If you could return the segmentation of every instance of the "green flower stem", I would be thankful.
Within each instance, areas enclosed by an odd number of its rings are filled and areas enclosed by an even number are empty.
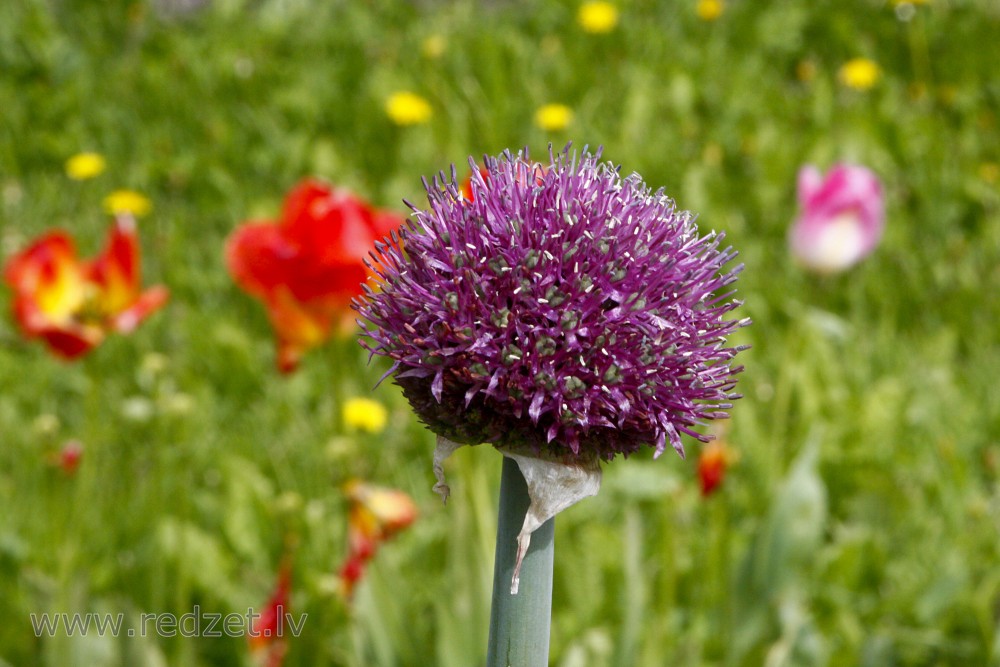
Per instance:
[[[510,593],[517,552],[517,538],[530,502],[526,483],[516,462],[504,456],[501,481],[487,667],[544,667],[548,665],[554,549],[554,519],[550,519],[532,534],[530,545],[521,567],[519,592],[515,596]]]
[[[347,356],[341,341],[335,337],[324,344],[325,359],[327,363],[328,377],[327,377],[329,393],[331,397],[332,410],[330,427],[334,435],[340,435],[344,433],[345,429],[343,418],[343,411],[346,398],[344,383],[344,378],[348,376],[346,365],[347,361]]]

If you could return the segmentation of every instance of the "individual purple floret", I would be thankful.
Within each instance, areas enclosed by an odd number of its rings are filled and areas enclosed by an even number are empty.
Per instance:
[[[668,443],[683,456],[682,433],[706,441],[693,427],[726,415],[740,368],[729,365],[740,347],[727,347],[727,337],[749,320],[725,318],[738,304],[731,286],[742,266],[721,270],[738,253],[721,245],[723,233],[699,234],[692,214],[678,210],[662,190],[652,192],[637,174],[621,178],[618,168],[585,151],[580,158],[566,149],[543,164],[530,161],[527,151],[486,159],[483,172],[472,163],[471,198],[462,195],[455,168],[427,183],[429,209],[416,208],[408,227],[376,247],[377,286],[355,303],[366,336],[361,343],[372,353],[393,359],[391,371],[418,416],[433,432],[460,445],[485,443],[557,461],[609,459],[652,445],[659,456]]]

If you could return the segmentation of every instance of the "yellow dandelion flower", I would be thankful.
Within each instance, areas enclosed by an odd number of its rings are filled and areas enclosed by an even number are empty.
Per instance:
[[[104,198],[103,203],[105,211],[111,214],[130,213],[138,217],[146,216],[152,210],[152,203],[150,199],[140,193],[131,190],[121,189],[111,193]]]
[[[844,86],[861,91],[870,89],[877,83],[881,75],[881,71],[877,64],[871,60],[859,57],[850,60],[840,67],[837,77]]]
[[[404,91],[395,93],[388,98],[385,109],[392,122],[400,126],[409,126],[427,123],[432,115],[432,108],[429,102],[422,97],[411,92]]]
[[[578,22],[585,32],[596,34],[608,33],[614,29],[618,23],[619,15],[617,7],[609,2],[598,1],[584,2],[580,7],[578,14]]]
[[[343,416],[345,424],[349,428],[377,434],[384,430],[388,419],[388,413],[385,407],[372,399],[364,398],[354,398],[347,400],[343,408]]]
[[[799,62],[796,67],[796,75],[799,80],[804,83],[809,83],[815,79],[817,69],[815,63],[811,60],[806,59]]]
[[[938,98],[942,104],[949,106],[953,105],[956,101],[959,91],[958,87],[950,84],[945,84],[938,87]]]
[[[708,142],[703,150],[702,157],[704,163],[713,167],[718,167],[722,162],[725,156],[722,146],[715,142]]]
[[[1000,179],[1000,165],[994,162],[984,162],[979,167],[979,175],[981,179],[987,183],[992,184],[997,183]]]
[[[102,173],[106,167],[106,162],[104,157],[100,154],[92,152],[82,152],[71,157],[66,161],[65,166],[66,173],[72,180],[85,180],[93,178]]]
[[[546,104],[539,108],[535,114],[535,124],[542,129],[546,131],[555,132],[564,130],[572,122],[573,116],[573,112],[568,106],[561,104]]]
[[[447,45],[445,38],[439,34],[433,34],[424,39],[421,45],[421,51],[424,56],[429,59],[439,59],[443,54]]]
[[[698,0],[696,7],[696,13],[699,18],[705,21],[713,21],[719,18],[723,12],[724,8],[723,0]]]
[[[924,100],[928,94],[928,89],[926,84],[922,82],[914,82],[908,85],[907,90],[910,99],[916,102]]]

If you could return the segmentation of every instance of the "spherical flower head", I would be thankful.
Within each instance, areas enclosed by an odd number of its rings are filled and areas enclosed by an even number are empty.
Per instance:
[[[485,175],[473,166],[471,200],[461,194],[455,169],[427,184],[429,208],[418,209],[400,235],[378,245],[377,287],[356,303],[366,334],[363,346],[394,361],[391,371],[419,417],[438,435],[456,444],[484,443],[550,460],[592,462],[630,454],[647,444],[660,454],[669,444],[683,455],[682,433],[706,441],[694,428],[730,408],[737,371],[730,363],[740,348],[726,346],[729,334],[749,321],[726,318],[738,305],[731,287],[741,267],[721,271],[736,254],[715,231],[700,236],[692,214],[680,210],[662,191],[652,192],[636,174],[622,178],[617,168],[586,152],[579,158],[566,150],[542,164],[532,162],[526,152],[485,159]]]
[[[618,24],[619,15],[617,7],[610,2],[598,1],[589,1],[581,5],[577,16],[578,22],[584,31],[594,34],[601,34],[611,32]]]

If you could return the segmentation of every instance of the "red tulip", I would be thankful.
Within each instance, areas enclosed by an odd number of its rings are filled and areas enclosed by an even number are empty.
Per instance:
[[[268,667],[280,667],[288,648],[284,638],[288,618],[289,596],[291,584],[291,568],[287,560],[280,567],[275,590],[263,609],[254,619],[248,636],[249,644],[258,664]]]
[[[466,177],[460,185],[459,191],[464,198],[470,202],[474,202],[476,198],[473,185],[474,175],[477,171],[479,178],[484,185],[488,187],[489,172],[484,166],[477,166],[476,172],[471,172]],[[544,176],[547,170],[543,165],[537,165],[535,171],[535,184],[540,186],[543,182]]]
[[[717,490],[724,479],[727,469],[735,461],[735,454],[721,438],[710,442],[703,449],[699,458],[698,471],[702,496],[707,497]]]
[[[119,215],[114,222],[105,250],[97,257],[88,261],[78,259],[72,238],[65,232],[57,230],[40,237],[27,249],[9,259],[4,270],[4,279],[15,291],[13,305],[15,318],[25,336],[42,338],[56,355],[68,359],[78,358],[99,344],[109,332],[130,333],[144,319],[167,301],[168,291],[164,286],[155,286],[143,292],[140,288],[140,252],[134,219],[129,215]]]
[[[70,440],[65,443],[58,454],[58,466],[68,475],[73,475],[79,466],[83,453],[83,447],[82,443],[76,440]]]
[[[304,352],[326,340],[333,326],[348,327],[353,323],[351,299],[360,294],[370,272],[363,262],[376,242],[404,223],[404,218],[393,213],[377,210],[351,193],[314,180],[305,180],[288,193],[280,221],[248,222],[236,229],[227,241],[226,260],[230,273],[241,288],[263,301],[277,336],[277,365],[282,372],[291,372],[296,368]]]
[[[471,173],[463,180],[460,190],[464,198],[469,201],[475,201],[475,198],[472,185],[472,181],[473,177]],[[477,168],[480,176],[485,182],[488,178],[488,172],[485,167],[480,166]]]
[[[417,518],[417,508],[408,495],[401,491],[374,486],[352,479],[343,487],[350,502],[348,525],[348,556],[340,571],[343,592],[348,599],[352,596],[354,588],[363,575],[367,562],[373,558],[379,545],[410,525]]]

